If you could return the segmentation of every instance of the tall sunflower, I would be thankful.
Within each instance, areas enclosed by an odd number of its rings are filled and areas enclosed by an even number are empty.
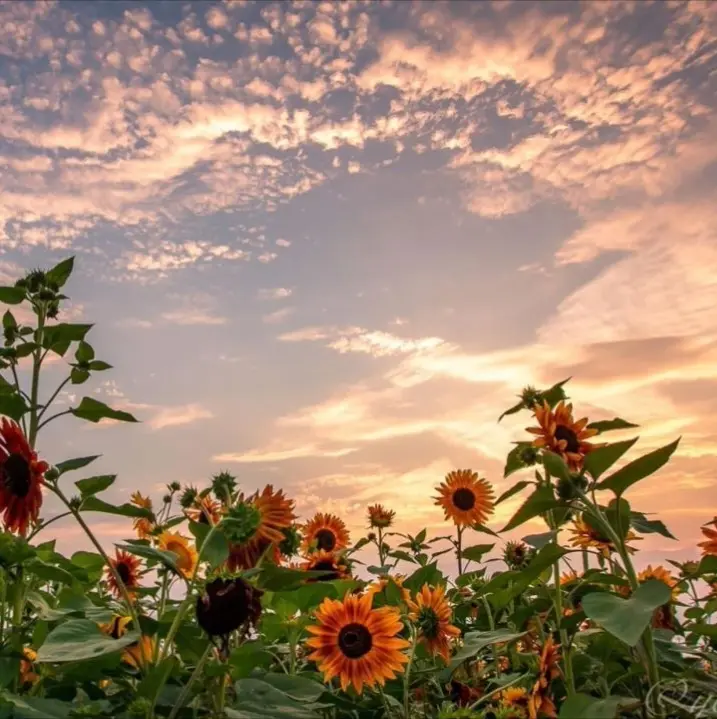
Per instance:
[[[534,414],[540,426],[528,428],[528,432],[538,436],[533,442],[534,447],[547,449],[561,456],[573,471],[578,471],[582,466],[585,455],[597,447],[586,441],[599,433],[597,429],[587,429],[588,419],[574,420],[572,404],[566,404],[562,400],[553,411],[547,401],[543,401],[543,405],[535,405]]]
[[[365,686],[384,685],[386,679],[393,679],[410,660],[401,650],[411,646],[409,642],[397,636],[403,627],[398,610],[392,607],[372,608],[373,595],[368,593],[361,596],[347,594],[343,601],[326,598],[315,612],[318,624],[307,627],[308,632],[313,635],[306,643],[313,651],[308,658],[316,662],[326,682],[337,676],[344,692],[351,684],[359,695]]]
[[[337,516],[330,513],[323,513],[319,512],[302,527],[303,539],[302,550],[306,554],[312,551],[338,552],[348,547],[349,543],[349,533],[343,520]]]
[[[344,578],[348,576],[348,568],[343,562],[342,557],[337,553],[324,551],[320,550],[309,555],[300,567],[305,571],[318,571],[327,572],[326,576],[317,577],[309,579],[308,582],[327,581],[332,581]]]
[[[436,499],[435,503],[443,508],[446,519],[450,519],[459,527],[484,524],[494,511],[494,493],[490,484],[484,479],[479,479],[477,473],[470,470],[458,470],[449,472],[446,476],[444,482],[438,486],[439,495]]]
[[[158,541],[159,549],[171,552],[177,555],[176,566],[185,578],[191,578],[194,574],[198,561],[198,552],[188,539],[180,534],[166,531],[159,536]]]
[[[140,585],[140,572],[141,562],[139,558],[123,550],[117,549],[114,558],[110,558],[110,563],[117,573],[125,586],[130,596],[134,596],[134,590]],[[109,568],[105,568],[107,583],[112,593],[118,598],[122,596],[120,586],[117,582],[114,575]]]
[[[583,515],[575,519],[572,527],[567,530],[574,535],[570,538],[570,542],[573,547],[579,547],[585,549],[593,548],[599,551],[603,556],[608,557],[610,553],[617,550],[610,538],[601,533],[598,529],[591,525]],[[627,546],[627,542],[636,541],[640,539],[632,530],[629,530],[625,538],[626,547],[631,554],[636,550],[632,547]]]
[[[368,507],[367,511],[370,528],[380,529],[384,529],[391,526],[396,515],[395,511],[384,508],[382,504],[376,504]]]
[[[704,556],[711,555],[717,555],[717,530],[709,528],[709,524],[717,526],[717,516],[712,521],[701,527],[701,531],[706,540],[697,544],[702,548],[702,552]]]
[[[451,654],[451,641],[461,636],[460,630],[451,624],[452,616],[452,610],[445,597],[445,588],[441,586],[431,589],[428,584],[424,584],[422,588],[416,595],[415,601],[409,603],[409,617],[419,628],[419,635],[422,642],[433,656],[441,656],[447,664]]]
[[[3,521],[6,531],[25,536],[30,525],[37,522],[42,501],[42,488],[45,472],[50,468],[47,463],[38,459],[37,453],[33,451],[18,424],[3,416],[0,425],[0,510],[3,514]]]
[[[530,719],[538,719],[538,717],[547,717],[552,719],[558,716],[556,707],[550,696],[550,686],[553,680],[560,676],[559,662],[560,658],[559,647],[554,644],[553,638],[549,637],[545,642],[541,650],[539,658],[538,678],[534,684],[529,696],[527,706]]]
[[[282,489],[275,492],[272,485],[267,485],[261,492],[257,492],[246,500],[242,496],[224,519],[225,523],[239,513],[244,517],[240,536],[230,545],[230,554],[227,564],[230,571],[252,568],[266,552],[277,565],[281,559],[279,546],[284,539],[283,530],[290,526],[295,518],[293,501],[285,497]]]

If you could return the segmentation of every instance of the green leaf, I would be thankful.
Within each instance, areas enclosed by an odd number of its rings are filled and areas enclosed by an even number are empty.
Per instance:
[[[16,388],[14,384],[5,379],[1,374],[0,376],[0,394],[11,394],[16,392]]]
[[[126,543],[116,545],[119,549],[144,558],[149,560],[158,562],[174,572],[179,573],[177,565],[178,556],[173,552],[157,549],[153,547],[141,544]]]
[[[39,346],[33,342],[28,342],[21,344],[17,345],[14,350],[16,358],[21,359],[30,356]]]
[[[52,326],[45,327],[42,334],[42,346],[50,350],[63,357],[71,343],[77,341],[82,341],[93,325],[89,324],[60,323]]]
[[[88,512],[98,512],[120,516],[136,518],[141,517],[152,519],[153,515],[149,509],[143,508],[127,503],[120,505],[112,505],[94,496],[89,496],[83,502],[79,511]]]
[[[70,703],[56,699],[50,699],[25,695],[21,696],[8,694],[4,694],[2,698],[12,704],[14,708],[12,715],[14,719],[65,719],[70,716],[73,707]]]
[[[95,360],[89,363],[89,369],[92,371],[103,371],[107,370],[112,369],[112,365],[111,365],[104,361],[99,360]]]
[[[519,481],[499,496],[495,503],[497,505],[517,494],[521,491],[526,487],[532,484],[532,482],[526,481]]]
[[[532,547],[539,549],[554,541],[559,531],[556,530],[532,535],[528,535],[522,538],[522,541]]]
[[[75,484],[80,491],[83,497],[94,495],[105,490],[113,484],[117,475],[100,475],[76,481]]]
[[[5,329],[14,329],[18,327],[17,322],[13,314],[9,309],[3,314],[2,324]]]
[[[617,430],[636,428],[638,425],[626,421],[626,420],[617,417],[611,420],[598,421],[587,424],[587,429],[596,429],[600,433]]]
[[[76,552],[71,556],[70,561],[74,564],[83,569],[90,575],[96,575],[98,579],[104,568],[104,560],[102,556],[97,553],[80,550]]]
[[[531,446],[531,442],[518,442],[514,448],[508,453],[504,470],[504,478],[525,467],[526,466],[522,458],[522,453],[526,448]]]
[[[642,534],[646,534],[655,533],[667,538],[675,540],[677,539],[668,529],[664,523],[660,520],[650,520],[642,513],[634,511],[631,514],[631,525],[634,530]]]
[[[78,385],[82,384],[87,381],[90,377],[90,373],[86,370],[81,369],[73,367],[70,374],[71,382],[74,385]]]
[[[26,562],[25,566],[33,573],[41,579],[52,582],[58,582],[70,585],[74,583],[75,579],[69,572],[57,566],[50,564],[36,558]]]
[[[461,554],[463,558],[471,561],[480,562],[483,556],[494,548],[495,544],[481,544],[468,547],[462,550]]]
[[[554,385],[546,391],[541,392],[541,395],[544,401],[547,401],[550,406],[553,407],[562,400],[568,399],[563,387],[571,378],[569,377],[564,380]]]
[[[59,263],[54,267],[46,272],[46,278],[56,284],[59,288],[63,287],[71,275],[74,267],[74,257],[69,257]]]
[[[498,423],[506,416],[512,415],[517,413],[525,407],[522,400],[520,402],[509,409],[503,412],[498,419]]]
[[[257,641],[246,642],[233,650],[229,658],[229,663],[232,667],[232,674],[235,679],[244,678],[253,672],[256,667],[268,668],[274,660],[272,654],[265,649],[261,642]]]
[[[555,453],[550,451],[545,451],[543,454],[543,463],[547,473],[551,476],[561,479],[565,479],[570,480],[572,476],[568,467],[562,457]]]
[[[549,510],[560,506],[563,504],[555,498],[552,488],[546,484],[538,487],[525,501],[506,525],[501,531],[504,532],[514,529],[529,520],[544,513]]]
[[[83,340],[79,344],[75,353],[75,359],[79,362],[89,362],[95,359],[95,352],[92,346],[88,343]]]
[[[507,629],[499,629],[494,631],[478,632],[469,632],[465,634],[463,646],[454,654],[448,668],[450,675],[462,664],[469,659],[473,658],[482,650],[492,645],[506,643],[516,641],[525,635],[526,632],[519,633],[515,633]]]
[[[410,563],[416,563],[416,561],[411,555],[404,551],[400,550],[394,550],[390,552],[389,551],[388,556],[398,560],[403,561]]]
[[[23,415],[30,410],[21,394],[0,394],[0,415],[4,415],[16,421],[19,421]]]
[[[316,681],[300,676],[275,673],[267,673],[262,678],[262,680],[297,701],[310,703],[317,702],[326,691],[326,687],[322,684]]]
[[[299,588],[305,583],[307,579],[326,576],[327,572],[309,572],[301,570],[296,570],[278,566],[271,563],[264,563],[261,567],[259,574],[258,583],[259,587],[268,591],[286,591]]]
[[[217,567],[224,563],[229,555],[229,545],[227,539],[219,530],[215,530],[209,538],[209,543],[205,545],[206,540],[210,533],[211,529],[208,525],[190,521],[189,526],[190,532],[195,536],[197,549],[200,552],[202,559],[208,562],[211,568]]]
[[[605,509],[605,514],[610,525],[616,533],[624,539],[628,534],[630,527],[631,511],[629,503],[625,500],[621,498],[614,498]]]
[[[55,466],[60,475],[70,471],[74,471],[83,468],[98,459],[101,455],[96,455],[94,456],[82,457],[68,460],[59,463]]]
[[[616,696],[599,699],[585,694],[577,693],[567,698],[560,708],[559,719],[616,719],[622,707],[633,705],[639,706],[640,700]]]
[[[96,623],[86,619],[72,619],[58,626],[51,632],[38,652],[37,661],[57,663],[62,662],[71,662],[94,658],[119,651],[140,639],[139,631],[130,631],[117,640],[102,633]]]
[[[96,423],[103,419],[111,419],[119,421],[132,422],[137,422],[136,418],[129,413],[122,411],[112,409],[105,404],[92,398],[84,397],[79,406],[70,410],[76,417]]]
[[[437,562],[435,562],[419,568],[404,581],[403,586],[411,591],[416,592],[420,590],[424,584],[435,585],[442,584],[446,581],[437,566]]]
[[[160,692],[173,672],[179,667],[179,661],[176,656],[168,656],[150,669],[139,684],[136,690],[138,696],[145,697],[154,704]]]
[[[0,287],[0,303],[11,305],[21,304],[26,297],[26,293],[25,289],[16,287]]]
[[[637,442],[638,438],[636,437],[630,440],[608,444],[602,447],[595,449],[586,455],[584,462],[584,471],[590,475],[596,481],[611,467]]]
[[[589,594],[582,599],[582,606],[586,616],[599,624],[608,632],[630,646],[636,646],[652,618],[654,610],[669,602],[671,597],[670,587],[658,580],[649,580],[643,584],[627,599],[609,593],[599,592]]]
[[[653,474],[667,462],[678,446],[680,438],[672,443],[640,457],[626,465],[601,482],[598,486],[599,489],[612,491],[618,496],[622,495],[629,487],[641,480]]]

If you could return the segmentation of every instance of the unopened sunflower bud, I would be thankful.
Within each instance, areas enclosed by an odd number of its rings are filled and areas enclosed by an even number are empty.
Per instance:
[[[296,526],[293,525],[282,530],[284,538],[279,547],[281,554],[285,557],[292,557],[298,553],[302,538],[301,534]]]
[[[532,386],[526,386],[520,394],[523,405],[526,409],[532,410],[537,404],[541,404],[543,400],[542,393]]]
[[[184,509],[188,509],[192,507],[195,503],[198,495],[197,489],[191,486],[187,486],[180,497],[180,504]]]
[[[168,494],[163,496],[163,503],[165,504],[169,504],[172,500],[172,498],[170,494]]]
[[[172,492],[178,492],[181,488],[180,482],[174,481],[168,485],[168,489]]]
[[[47,482],[55,482],[59,478],[60,474],[59,470],[53,466],[48,469],[45,473],[44,477]]]
[[[78,496],[74,496],[69,499],[69,504],[70,508],[74,510],[78,510],[82,504],[82,498]]]

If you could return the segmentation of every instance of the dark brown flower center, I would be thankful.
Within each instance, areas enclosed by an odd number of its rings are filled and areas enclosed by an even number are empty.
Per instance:
[[[332,531],[328,529],[321,529],[315,534],[315,539],[318,549],[325,551],[332,551],[336,545],[336,537]]]
[[[121,580],[126,585],[130,582],[131,578],[131,570],[125,562],[118,562],[116,566],[116,570]]]
[[[474,508],[476,502],[476,498],[474,494],[470,489],[464,488],[460,488],[453,493],[453,504],[459,509],[463,511],[468,511]]]
[[[419,613],[418,624],[424,636],[430,639],[438,636],[440,625],[439,619],[435,611],[429,607],[423,607]]]
[[[557,425],[555,432],[555,437],[558,441],[562,440],[566,441],[566,451],[572,453],[578,453],[580,449],[579,441],[576,433],[570,428],[563,425]]]
[[[372,637],[370,632],[363,624],[353,623],[343,627],[339,633],[338,640],[338,645],[343,654],[350,659],[357,659],[368,653],[372,647]]]
[[[22,455],[13,453],[8,456],[3,465],[2,470],[2,480],[13,496],[21,498],[26,497],[30,490],[31,486],[31,471],[29,461]]]

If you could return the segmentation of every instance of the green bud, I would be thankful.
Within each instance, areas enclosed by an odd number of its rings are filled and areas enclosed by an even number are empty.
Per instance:
[[[294,525],[282,530],[284,538],[279,547],[282,555],[286,557],[291,557],[298,554],[302,539],[301,534],[296,526]]]
[[[172,492],[178,492],[181,488],[180,482],[174,481],[168,485],[168,489]]]
[[[525,408],[531,410],[538,404],[542,403],[543,399],[542,392],[531,386],[526,386],[521,393],[521,399]]]
[[[258,508],[249,502],[239,502],[227,512],[221,523],[221,527],[222,531],[229,541],[238,544],[242,544],[249,540],[255,534],[261,523],[261,514]]]
[[[222,501],[226,501],[228,496],[232,496],[236,489],[236,477],[224,471],[212,477],[212,490],[216,497]]]
[[[192,507],[195,503],[197,499],[198,495],[197,489],[191,486],[187,486],[180,497],[180,505],[185,509]]]
[[[60,474],[59,470],[53,466],[46,471],[44,476],[46,481],[51,482],[55,482],[59,478]]]

